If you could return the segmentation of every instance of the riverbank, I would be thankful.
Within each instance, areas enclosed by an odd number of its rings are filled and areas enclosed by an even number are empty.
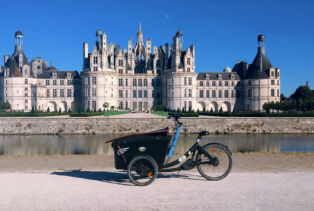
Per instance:
[[[139,132],[147,132],[170,126],[170,133],[176,129],[173,121],[157,115],[143,113],[139,114],[134,114],[130,113],[117,116],[107,117],[96,117],[82,118],[68,117],[64,118],[56,117],[35,118],[29,117],[14,117],[0,118],[0,134],[5,135],[50,135],[54,134],[61,135],[68,135],[119,134],[123,134]],[[211,133],[234,134],[314,134],[314,118],[310,117],[287,117],[283,118],[275,117],[202,117],[192,118],[182,118],[183,126],[182,133],[187,134],[198,132],[205,129]]]
[[[201,177],[196,170],[159,174],[155,182],[146,187],[136,187],[129,183],[127,175],[124,171],[118,171],[113,168],[113,156],[89,155],[54,156],[0,156],[0,186],[4,191],[0,192],[0,205],[3,210],[142,210],[265,210],[312,210],[314,203],[314,188],[313,184],[314,163],[314,153],[233,153],[233,168],[230,174],[225,179],[215,182],[208,181]]]

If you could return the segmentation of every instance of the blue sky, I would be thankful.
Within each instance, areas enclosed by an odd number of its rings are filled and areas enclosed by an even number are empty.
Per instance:
[[[152,38],[152,44],[157,46],[172,42],[172,38],[177,30],[182,30],[184,47],[194,44],[196,48],[196,71],[222,71],[226,66],[233,67],[237,60],[252,62],[257,52],[257,35],[262,32],[266,37],[266,53],[274,67],[281,67],[281,83],[282,91],[285,95],[289,95],[300,85],[304,85],[307,79],[314,88],[314,1],[306,0],[265,0],[261,1],[249,0],[238,1],[234,0],[201,0],[189,1],[183,0],[161,1],[119,1],[84,0],[24,1],[1,1],[0,19],[1,23],[0,38],[0,55],[12,54],[14,47],[14,32],[20,29],[24,35],[24,51],[29,59],[39,56],[48,61],[53,61],[57,69],[74,70],[82,71],[82,41],[88,41],[90,51],[95,43],[95,32],[98,28],[107,34],[108,41],[118,44],[123,48],[127,48],[127,41],[130,37],[135,44],[138,22],[142,23],[142,30],[145,38]]]

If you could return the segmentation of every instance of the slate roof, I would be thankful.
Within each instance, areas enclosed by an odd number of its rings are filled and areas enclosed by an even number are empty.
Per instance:
[[[62,79],[68,78],[67,77],[67,73],[71,73],[71,74],[74,80],[75,79],[79,79],[80,77],[79,73],[76,71],[65,71],[49,70],[44,70],[42,74],[38,74],[37,77],[38,78],[52,78],[53,73],[57,73],[57,78]]]
[[[240,80],[240,76],[235,72],[200,72],[197,77],[197,80],[206,80],[206,79],[206,74],[207,75],[209,75],[209,79],[207,79],[208,80],[231,80],[232,75],[234,75],[234,80]],[[219,75],[223,76],[219,79]]]
[[[246,75],[245,78],[246,79],[257,79],[268,78],[269,76],[268,70],[272,67],[273,67],[269,60],[265,54],[265,48],[263,47],[258,47],[258,52],[252,63],[253,64],[250,64]]]

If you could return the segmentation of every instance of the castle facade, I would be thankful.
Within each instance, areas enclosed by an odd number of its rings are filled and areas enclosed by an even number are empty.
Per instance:
[[[4,56],[4,66],[0,68],[0,102],[5,101],[10,102],[12,110],[26,111],[35,110],[51,111],[86,110],[103,110],[104,103],[122,110],[146,111],[157,105],[165,105],[170,109],[174,110],[178,109],[208,111],[262,111],[264,102],[280,101],[280,69],[273,67],[266,55],[264,43],[265,39],[264,35],[258,35],[258,53],[251,64],[241,61],[237,62],[232,69],[227,66],[222,72],[202,72],[196,73],[195,66],[195,49],[193,45],[183,50],[183,34],[179,30],[174,36],[171,45],[165,44],[159,47],[152,46],[152,40],[148,39],[144,42],[143,33],[139,24],[136,43],[133,44],[132,40],[128,40],[128,49],[122,49],[117,45],[108,42],[106,34],[98,29],[96,33],[96,43],[91,52],[89,52],[88,43],[83,42],[83,69],[80,74],[76,71],[57,70],[52,64],[48,67],[48,62],[38,58],[29,62],[23,51],[23,35],[19,30],[15,35],[15,49],[12,56]]]

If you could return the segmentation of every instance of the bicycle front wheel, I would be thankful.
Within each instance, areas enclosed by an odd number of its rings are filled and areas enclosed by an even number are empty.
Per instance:
[[[215,181],[220,180],[224,178],[228,175],[231,170],[232,166],[232,160],[230,151],[223,145],[221,144],[214,143],[210,143],[205,145],[201,148],[204,150],[214,158],[212,159],[208,158],[205,154],[200,151],[198,151],[198,153],[196,157],[197,164],[197,168],[199,172],[202,176],[208,180]]]

